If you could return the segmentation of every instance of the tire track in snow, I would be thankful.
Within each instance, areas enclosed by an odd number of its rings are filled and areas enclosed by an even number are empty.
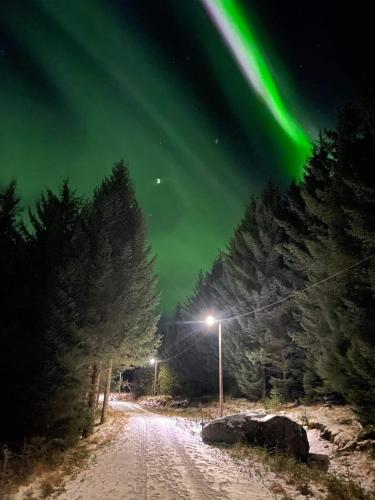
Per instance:
[[[136,494],[136,498],[140,500],[147,500],[147,464],[146,460],[147,440],[147,420],[143,417],[138,418],[140,422],[139,437],[139,461],[136,476],[137,477],[135,486]]]
[[[205,479],[200,472],[196,467],[189,457],[185,450],[184,446],[180,442],[173,428],[168,427],[167,431],[178,453],[182,459],[183,463],[189,474],[192,480],[194,487],[198,494],[198,498],[204,500],[208,498],[215,500],[224,500],[228,497],[223,493],[220,494],[220,497],[217,496],[217,492],[205,483]]]
[[[130,417],[118,439],[107,448],[100,451],[87,467],[65,483],[66,491],[57,493],[52,497],[64,500],[224,500],[263,500],[271,498],[269,492],[263,487],[243,474],[234,463],[219,450],[214,449],[202,443],[198,427],[182,419],[161,416],[128,403],[121,405],[113,405],[124,410]]]

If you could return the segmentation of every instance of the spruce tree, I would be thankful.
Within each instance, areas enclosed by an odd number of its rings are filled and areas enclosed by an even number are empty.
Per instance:
[[[29,356],[30,328],[33,318],[33,311],[28,279],[30,267],[27,256],[27,237],[21,220],[22,210],[16,191],[16,184],[14,181],[0,190],[0,285],[1,307],[0,348],[0,377],[2,390],[1,401],[2,406],[0,432],[0,442],[15,441],[24,437],[25,433],[29,432],[31,424],[32,399],[25,383],[33,366]]]
[[[346,292],[341,299],[341,312],[339,327],[342,334],[338,348],[341,352],[341,369],[344,377],[338,379],[337,390],[355,407],[363,422],[375,422],[375,369],[372,361],[375,355],[375,340],[372,334],[375,326],[375,314],[372,306],[375,294],[374,280],[375,266],[374,252],[375,244],[375,186],[373,178],[373,167],[375,159],[375,137],[368,111],[352,106],[346,106],[339,115],[337,130],[337,154],[338,168],[336,173],[340,204],[344,213],[345,229],[345,236],[339,243],[351,253],[352,260],[368,259],[349,273],[346,277],[347,285]]]
[[[232,240],[228,255],[224,262],[226,280],[226,290],[231,292],[227,297],[228,304],[232,304],[231,315],[236,316],[243,312],[256,310],[277,301],[292,291],[296,277],[288,271],[284,262],[280,247],[285,238],[285,234],[277,220],[277,215],[282,208],[281,195],[273,185],[269,185],[260,197],[251,199],[244,217]],[[267,309],[263,309],[258,313],[241,316],[237,321],[228,323],[230,348],[230,361],[240,388],[243,393],[253,399],[265,398],[273,388],[283,400],[301,396],[301,382],[303,366],[303,354],[291,337],[296,320],[294,311],[288,303]]]
[[[135,194],[126,165],[122,161],[115,164],[109,177],[104,179],[99,188],[95,191],[92,205],[88,209],[87,223],[82,231],[82,236],[87,242],[81,255],[82,266],[87,269],[83,280],[82,301],[83,314],[80,323],[80,332],[92,367],[100,361],[106,364],[112,362],[114,369],[124,369],[132,366],[145,364],[158,345],[156,327],[159,316],[157,312],[158,294],[156,287],[156,278],[153,273],[154,259],[150,257],[150,248],[146,238],[145,220],[135,198]]]
[[[186,303],[177,307],[174,315],[167,321],[162,322],[160,327],[163,333],[163,341],[161,351],[162,358],[173,358],[167,363],[177,375],[182,391],[189,395],[212,394],[217,394],[218,386],[218,342],[217,323],[209,329],[204,321],[209,313],[219,319],[222,313],[216,287],[222,275],[222,259],[220,255],[214,263],[212,269],[206,273],[200,272],[194,291],[188,298]],[[225,386],[228,391],[232,387],[233,381],[224,362],[224,370]]]
[[[346,108],[339,118],[337,129],[322,134],[309,164],[304,181],[299,188],[294,188],[288,195],[289,212],[293,215],[285,225],[290,240],[285,249],[289,254],[290,267],[302,271],[307,286],[324,280],[319,287],[314,287],[298,297],[297,301],[301,314],[301,330],[295,334],[295,339],[306,352],[308,359],[305,381],[305,389],[308,394],[319,394],[336,393],[354,405],[363,420],[374,420],[374,373],[370,360],[374,353],[373,336],[369,335],[374,321],[371,304],[373,296],[373,263],[371,259],[332,280],[324,281],[328,276],[334,275],[342,269],[349,268],[362,258],[371,257],[374,246],[374,192],[371,170],[374,159],[374,136],[363,113],[352,108]]]
[[[75,271],[70,264],[79,250],[75,243],[76,230],[80,219],[81,201],[72,191],[65,181],[57,195],[48,189],[37,204],[35,213],[29,212],[33,230],[30,236],[30,249],[33,261],[33,288],[36,299],[37,325],[32,338],[32,356],[35,364],[30,375],[34,389],[33,396],[35,407],[33,432],[47,437],[62,438],[68,443],[78,438],[82,429],[84,415],[81,409],[83,395],[81,361],[78,355],[80,339],[75,328],[78,312],[76,301],[78,290]]]
[[[115,358],[120,365],[128,366],[145,361],[157,344],[156,327],[159,316],[156,310],[159,296],[156,287],[156,278],[153,273],[154,259],[150,257],[150,248],[147,241],[144,219],[135,197],[135,193],[129,177],[128,169],[122,161],[114,166],[110,177],[106,178],[95,193],[88,227],[90,244],[88,261],[87,288],[88,294],[86,304],[87,318],[84,327],[87,331],[87,337],[92,353],[104,358]]]

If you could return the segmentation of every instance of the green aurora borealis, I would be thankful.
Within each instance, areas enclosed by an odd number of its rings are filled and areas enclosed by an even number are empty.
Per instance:
[[[140,202],[147,218],[152,246],[157,255],[157,271],[160,277],[163,307],[167,309],[184,300],[194,284],[199,270],[208,268],[220,249],[224,247],[241,215],[249,194],[257,192],[270,177],[285,185],[292,176],[299,178],[310,146],[305,131],[297,127],[299,106],[291,88],[284,88],[282,84],[289,81],[280,67],[279,79],[273,71],[273,80],[265,61],[262,67],[265,85],[278,106],[275,113],[250,89],[233,56],[200,3],[188,2],[180,10],[181,3],[172,2],[170,8],[176,18],[184,16],[182,38],[196,37],[199,54],[217,83],[215,96],[220,95],[222,102],[215,104],[199,75],[195,75],[196,86],[186,79],[179,63],[169,59],[158,42],[122,10],[116,2],[65,0],[61,2],[31,1],[5,3],[2,8],[2,20],[16,52],[16,57],[2,57],[0,61],[0,128],[0,180],[2,184],[16,177],[21,197],[31,205],[45,185],[55,189],[66,176],[79,193],[88,195],[117,159],[124,158],[128,162]],[[244,16],[241,20],[241,33],[247,40],[247,49],[256,51],[259,59],[261,42],[246,28]],[[289,135],[282,125],[285,116],[293,130]],[[181,56],[189,72],[189,60],[194,54]],[[273,60],[272,69],[277,68],[278,61]],[[236,139],[236,126],[241,132]]]
[[[288,110],[283,100],[249,23],[248,17],[241,9],[237,0],[201,0],[217,26],[227,44],[232,51],[245,76],[255,91],[263,100],[276,121],[282,129],[298,147],[302,157],[308,157],[311,150],[311,143],[304,130]],[[295,169],[291,174],[299,180],[303,175],[303,164],[293,165]]]

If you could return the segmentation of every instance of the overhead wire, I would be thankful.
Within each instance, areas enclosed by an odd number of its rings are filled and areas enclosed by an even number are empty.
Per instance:
[[[294,292],[287,296],[272,303],[236,316],[221,319],[218,321],[228,321],[233,320],[262,311],[266,309],[282,303],[290,299],[291,298],[301,294],[312,288],[316,287],[349,271],[354,268],[371,259],[374,256],[371,256],[360,260],[350,266],[335,273],[325,278],[302,289]]]
[[[272,303],[235,316],[214,320],[217,323],[234,320],[260,312],[272,307],[280,304],[309,290],[337,277],[370,260],[374,255],[362,259],[347,267],[336,272],[321,280],[294,292]],[[181,355],[186,352],[199,342],[203,337],[201,337],[185,349],[174,355],[163,360],[159,360],[158,362],[164,362],[169,361]],[[192,320],[190,321],[186,321],[176,322],[176,324],[202,324],[206,322],[205,320]]]

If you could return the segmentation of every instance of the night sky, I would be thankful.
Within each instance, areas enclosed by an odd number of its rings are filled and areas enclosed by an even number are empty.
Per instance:
[[[0,184],[16,177],[21,197],[31,207],[44,186],[55,188],[67,177],[80,194],[89,195],[115,161],[123,158],[128,162],[139,200],[147,218],[153,250],[158,256],[157,263],[163,307],[168,310],[190,293],[200,269],[207,270],[220,249],[225,247],[250,194],[258,192],[270,178],[284,188],[292,178],[301,178],[304,161],[319,129],[333,124],[337,107],[368,90],[371,70],[371,16],[362,3],[345,6],[326,1],[311,2],[256,0],[237,2],[225,0],[0,0]],[[240,29],[247,44],[230,46],[212,12],[218,6],[221,10],[221,23]]]

